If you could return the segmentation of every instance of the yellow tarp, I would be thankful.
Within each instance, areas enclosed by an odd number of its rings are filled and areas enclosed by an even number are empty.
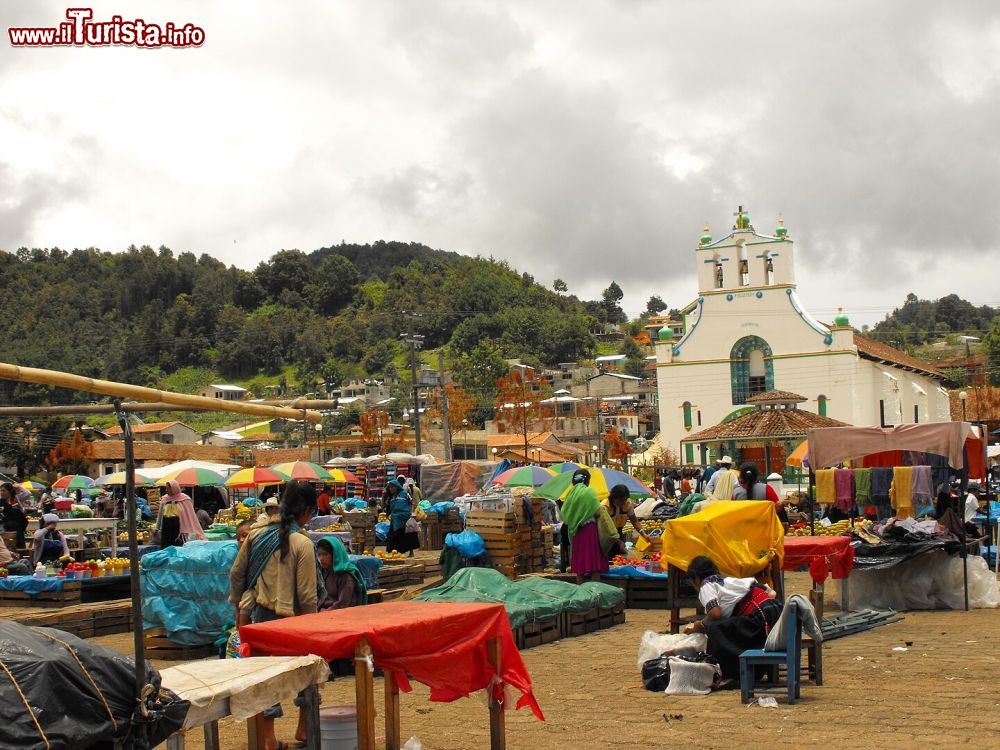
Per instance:
[[[713,503],[700,512],[669,521],[664,526],[661,558],[683,570],[687,570],[690,561],[701,554],[714,561],[722,574],[735,577],[748,577],[756,574],[773,558],[783,559],[783,530],[775,512],[773,503],[769,501],[723,501]]]

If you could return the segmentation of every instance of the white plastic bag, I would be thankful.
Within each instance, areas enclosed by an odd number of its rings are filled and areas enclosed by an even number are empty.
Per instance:
[[[422,743],[417,737],[413,736],[403,745],[402,750],[422,750]]]
[[[670,677],[668,685],[664,692],[669,695],[704,695],[711,692],[711,687],[717,676],[721,676],[721,671],[719,665],[702,662],[690,662],[683,659],[670,657],[669,661],[670,669]]]
[[[665,654],[681,656],[692,656],[707,650],[707,636],[701,633],[683,634],[660,634],[653,631],[646,631],[643,635],[639,645],[637,666],[641,672],[644,662],[657,658]]]

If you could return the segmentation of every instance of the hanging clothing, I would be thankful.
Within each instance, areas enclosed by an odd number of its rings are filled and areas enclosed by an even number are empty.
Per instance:
[[[893,469],[884,467],[871,468],[871,497],[873,502],[877,504],[888,502],[890,490],[893,478]]]
[[[836,500],[835,473],[835,469],[822,469],[816,471],[816,503],[821,504],[835,504]]]
[[[935,496],[932,471],[931,467],[926,465],[912,466],[912,495],[914,504],[920,506],[932,503]]]
[[[855,500],[856,504],[860,509],[871,504],[872,486],[872,469],[866,468],[854,469]]]
[[[854,473],[852,469],[834,469],[835,499],[835,506],[842,511],[850,513],[854,506]]]
[[[914,516],[913,490],[913,467],[894,467],[893,480],[890,489],[890,500],[898,518],[909,518]]]

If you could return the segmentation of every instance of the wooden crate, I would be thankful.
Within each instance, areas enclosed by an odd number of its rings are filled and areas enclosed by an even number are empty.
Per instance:
[[[588,611],[580,613],[566,612],[563,615],[563,637],[573,637],[580,636],[597,631],[600,627],[600,613],[598,608],[594,608]]]
[[[33,595],[24,592],[12,591],[0,591],[0,607],[22,607],[26,606],[49,607],[62,607],[73,604],[79,604],[81,600],[82,581],[64,581],[62,590],[58,592],[46,592]]]
[[[421,528],[419,533],[420,543],[420,548],[427,550],[439,550],[443,549],[444,533],[442,524],[436,514],[430,514],[427,519],[421,522]]]
[[[145,652],[145,658],[150,659],[179,661],[203,659],[217,654],[214,644],[206,644],[193,646],[174,643],[167,636],[164,628],[154,628],[143,631],[143,640]]]
[[[610,608],[599,608],[599,627],[602,629],[609,628],[619,624],[624,624],[625,620],[625,603],[623,602]]]
[[[425,576],[425,567],[423,562],[418,561],[408,563],[405,567],[407,571],[406,586],[418,586],[423,584]]]
[[[627,579],[626,597],[626,603],[629,608],[644,609],[670,609],[670,599],[668,590],[669,580],[665,581],[661,579],[634,579]]]
[[[406,586],[409,575],[408,569],[404,566],[400,565],[386,565],[379,571],[378,578],[378,587],[383,589],[400,588]]]
[[[515,513],[504,513],[485,511],[470,511],[466,516],[466,528],[480,534],[489,533],[497,535],[512,534],[519,530]]]
[[[562,631],[561,616],[552,619],[527,623],[520,628],[521,634],[521,643],[518,647],[523,649],[535,647],[558,640],[562,637]]]

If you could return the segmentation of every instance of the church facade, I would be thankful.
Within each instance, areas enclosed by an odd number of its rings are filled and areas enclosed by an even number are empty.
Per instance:
[[[657,382],[662,444],[677,454],[683,463],[702,463],[715,458],[706,447],[680,443],[687,435],[742,415],[750,408],[745,401],[754,394],[777,390],[802,394],[808,400],[800,407],[857,426],[885,426],[950,420],[944,373],[898,350],[856,333],[842,312],[829,325],[813,319],[797,295],[794,271],[794,244],[781,222],[772,236],[756,232],[748,213],[741,206],[730,235],[714,241],[707,228],[695,250],[699,296],[684,311],[684,334],[679,339],[673,329],[661,328],[655,345]]]

